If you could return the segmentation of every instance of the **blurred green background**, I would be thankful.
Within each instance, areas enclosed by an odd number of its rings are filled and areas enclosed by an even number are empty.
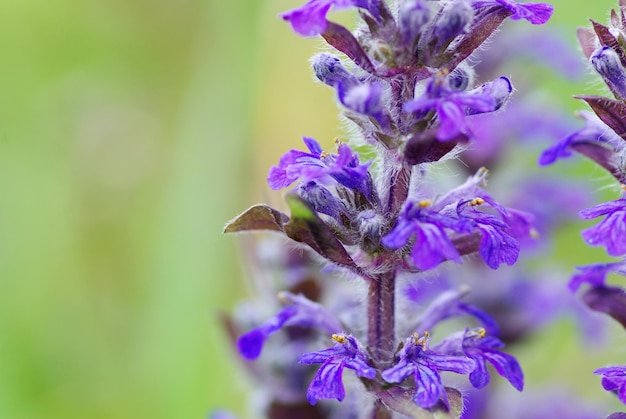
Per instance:
[[[245,294],[235,239],[220,234],[224,223],[249,205],[259,201],[277,203],[281,194],[270,194],[263,181],[268,167],[303,135],[326,139],[342,134],[332,90],[313,83],[307,59],[322,46],[320,40],[299,38],[276,15],[301,3],[294,0],[256,1],[178,0],[0,0],[0,418],[198,418],[220,405],[244,412],[245,382],[217,321],[217,313]],[[575,44],[574,26],[586,25],[588,16],[603,22],[616,0],[576,1],[558,0],[551,25],[563,29]],[[569,109],[580,108],[569,96],[593,91],[596,86],[588,81],[578,85],[560,83],[555,90]]]

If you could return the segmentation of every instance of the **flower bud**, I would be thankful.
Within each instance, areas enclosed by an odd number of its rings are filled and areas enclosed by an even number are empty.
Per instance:
[[[384,222],[383,218],[372,210],[366,210],[359,213],[357,217],[358,228],[360,235],[360,244],[363,249],[368,252],[372,252],[380,246],[381,234],[382,227]]]
[[[590,57],[592,65],[595,69],[603,78],[612,91],[621,99],[626,99],[626,71],[622,65],[618,54],[611,48],[607,46],[603,46],[596,50]]]
[[[474,11],[468,2],[462,1],[456,1],[448,4],[436,20],[433,30],[433,37],[437,39],[436,50],[443,50],[458,36],[466,33],[471,22],[474,16]]]
[[[350,73],[342,64],[338,58],[326,53],[322,53],[315,55],[312,59],[312,64],[315,75],[320,81],[330,86],[335,87],[340,84],[347,86],[356,85],[358,81],[355,76]]]
[[[459,91],[463,91],[467,89],[471,84],[473,78],[473,74],[469,68],[465,68],[461,66],[457,66],[453,72],[448,75],[448,82],[450,90]]]
[[[399,7],[399,25],[403,42],[410,45],[414,43],[421,34],[426,25],[431,19],[432,13],[427,1],[423,0],[403,0]]]
[[[314,181],[310,181],[301,185],[298,189],[300,197],[310,205],[313,210],[320,213],[328,215],[340,221],[340,215],[342,211],[342,204],[328,189]]]

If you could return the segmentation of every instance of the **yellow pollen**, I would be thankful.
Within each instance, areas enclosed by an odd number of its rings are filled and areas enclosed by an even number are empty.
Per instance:
[[[486,330],[484,328],[480,328],[478,332],[478,336],[481,338],[484,338],[486,335]]]
[[[432,201],[427,199],[428,200],[423,200],[419,201],[418,206],[421,208],[425,208],[431,205],[432,203]]]
[[[427,344],[430,334],[427,330],[426,332],[425,330],[423,338],[422,337],[421,342],[422,350],[425,351],[426,349]]]
[[[330,155],[331,154],[326,151],[322,151],[320,155],[320,159],[321,158],[329,157]]]
[[[472,206],[478,206],[484,204],[485,200],[479,197],[477,197],[475,198],[469,202],[469,205]]]
[[[621,187],[622,190],[625,191],[626,191],[626,185],[622,184]]]
[[[332,339],[341,344],[345,344],[347,340],[345,336],[343,335],[333,334],[332,337]]]
[[[284,303],[286,303],[288,302],[287,297],[285,292],[279,292],[277,295],[278,300]]]

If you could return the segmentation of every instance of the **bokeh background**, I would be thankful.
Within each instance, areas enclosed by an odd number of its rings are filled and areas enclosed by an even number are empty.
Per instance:
[[[322,46],[318,39],[300,39],[276,15],[301,3],[295,0],[55,0],[0,0],[0,419],[59,418],[197,418],[220,406],[244,413],[246,384],[217,320],[219,310],[228,310],[245,292],[236,238],[221,235],[223,224],[247,206],[259,201],[276,203],[278,195],[270,195],[263,181],[267,169],[304,134],[325,140],[343,134],[332,90],[313,82],[307,59]],[[566,34],[575,46],[575,26],[586,25],[588,16],[604,22],[616,0],[583,1],[554,0],[556,11],[550,25]],[[537,339],[546,339],[543,352],[528,355],[533,363],[572,371],[571,360],[586,357],[581,341],[564,341],[554,329]],[[597,91],[599,85],[593,75],[578,84],[547,78],[540,83],[568,109],[581,108],[570,95]],[[559,254],[568,265],[599,260],[582,252],[577,226],[573,226]],[[585,369],[576,388],[607,397]],[[349,22],[350,11],[332,16]]]

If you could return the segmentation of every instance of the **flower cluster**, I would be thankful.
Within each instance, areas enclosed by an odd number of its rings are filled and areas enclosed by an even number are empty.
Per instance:
[[[579,41],[590,64],[601,77],[612,94],[612,98],[595,95],[582,95],[577,97],[589,105],[592,111],[582,111],[578,114],[585,121],[585,126],[544,151],[539,160],[541,165],[549,165],[560,159],[570,157],[574,151],[585,156],[610,173],[621,186],[622,192],[626,190],[626,144],[624,137],[626,130],[626,52],[623,41],[626,34],[626,6],[620,1],[619,11],[612,10],[610,26],[606,26],[592,20],[592,28],[578,30]],[[602,218],[596,225],[582,231],[582,236],[587,245],[604,247],[609,255],[621,259],[614,262],[580,266],[570,280],[570,288],[574,293],[582,287],[586,288],[582,296],[584,303],[593,310],[608,314],[626,328],[626,290],[606,283],[609,274],[626,275],[626,198],[622,196],[612,201],[603,203],[579,212],[580,217],[587,220]],[[622,403],[626,404],[626,365],[596,369],[595,374],[602,375],[602,386],[608,391],[614,392]]]
[[[449,190],[434,186],[429,176],[440,161],[451,160],[466,146],[482,147],[475,132],[477,118],[503,111],[514,89],[511,80],[501,75],[481,82],[470,63],[482,45],[507,18],[541,24],[549,19],[553,7],[543,3],[521,3],[511,0],[400,0],[393,11],[383,0],[313,0],[282,15],[301,36],[321,36],[336,52],[318,54],[312,60],[315,77],[335,91],[345,117],[354,124],[358,133],[349,143],[335,139],[335,150],[325,150],[320,141],[304,136],[305,149],[291,149],[270,169],[267,181],[272,189],[294,188],[285,196],[290,215],[266,205],[255,205],[227,224],[225,232],[271,231],[298,245],[306,260],[285,270],[320,271],[298,281],[283,283],[287,290],[279,293],[280,306],[269,316],[251,321],[229,319],[228,324],[239,351],[245,360],[270,363],[270,375],[290,397],[273,391],[262,414],[268,417],[355,417],[390,418],[393,414],[419,418],[423,414],[443,413],[450,417],[460,417],[464,397],[447,383],[443,371],[467,376],[472,387],[482,390],[490,381],[487,362],[517,390],[523,389],[523,373],[516,358],[499,350],[504,347],[497,322],[488,313],[467,301],[468,289],[456,287],[438,293],[423,310],[402,290],[410,283],[446,265],[474,263],[491,270],[516,263],[522,245],[534,235],[533,217],[529,213],[504,205],[485,189],[489,170],[479,166],[464,182]],[[363,23],[354,32],[326,18],[330,9],[357,8]],[[374,160],[363,162],[355,146],[367,147]],[[448,334],[440,323],[453,321],[458,330]],[[360,400],[354,404],[326,404],[330,400]],[[318,292],[298,291],[310,281]],[[301,388],[306,376],[311,380],[305,392]],[[401,305],[410,315],[398,317]],[[259,376],[261,367],[251,367]]]

